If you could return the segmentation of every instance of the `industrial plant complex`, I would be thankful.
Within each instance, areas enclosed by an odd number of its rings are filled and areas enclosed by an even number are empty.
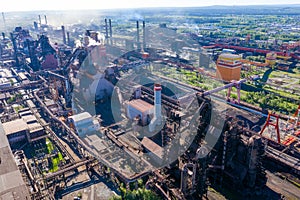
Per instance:
[[[56,14],[51,12],[46,14],[36,13],[30,20],[10,29],[9,23],[18,15],[2,13],[3,29],[0,38],[0,200],[22,199],[167,199],[191,200],[201,199],[300,199],[300,33],[299,15],[274,15],[250,14],[243,17],[239,14],[212,15],[203,10],[184,9],[190,14],[182,15],[166,10],[160,11],[169,17],[157,19],[160,15],[157,10],[142,10],[143,19],[132,18],[129,12],[119,11],[118,16],[106,11],[87,23],[77,22],[56,26],[52,19]],[[185,22],[179,21],[185,17],[189,18]],[[246,21],[255,21],[254,25]]]

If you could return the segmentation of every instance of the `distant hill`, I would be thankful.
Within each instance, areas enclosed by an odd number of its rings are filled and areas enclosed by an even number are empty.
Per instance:
[[[222,15],[226,14],[257,15],[262,15],[260,14],[267,15],[300,15],[300,4],[284,4],[280,5],[260,5],[238,6],[227,6],[219,5],[199,7],[179,7],[149,8],[145,8],[123,9],[119,10],[123,12],[129,11],[127,12],[132,12],[132,11],[140,13],[158,13],[162,14],[165,11],[168,15],[173,14],[184,13],[188,15],[195,15],[193,16],[202,15]]]
[[[193,12],[193,14],[195,14],[194,12],[199,12],[202,14],[233,14],[266,14],[266,15],[270,14],[287,15],[291,15],[300,14],[300,4],[284,4],[280,5],[260,5],[238,6],[225,6],[221,5],[209,6],[201,7],[179,8],[173,8],[177,10],[179,9],[186,12]]]
[[[57,14],[61,13],[66,14],[75,14],[73,13],[88,14],[94,13],[99,14],[100,11],[102,15],[103,14],[122,13],[127,13],[151,14],[149,13],[156,14],[156,13],[163,14],[165,11],[167,15],[174,14],[183,13],[187,15],[195,15],[193,16],[202,15],[222,15],[226,14],[257,15],[262,15],[260,14],[266,15],[270,14],[271,15],[300,15],[300,4],[283,4],[281,5],[259,5],[237,6],[226,6],[222,5],[191,7],[166,7],[158,8],[160,7],[148,8],[135,8],[129,9],[131,8],[120,9],[86,10],[56,10],[58,11],[52,10],[38,11],[16,12],[8,12],[11,13],[16,13],[18,14],[23,13],[25,14],[32,13],[30,14],[42,12],[46,14],[53,14],[53,13]]]

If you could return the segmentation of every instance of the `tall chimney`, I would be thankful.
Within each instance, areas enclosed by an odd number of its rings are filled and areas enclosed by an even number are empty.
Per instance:
[[[146,47],[146,39],[145,26],[145,21],[143,21],[143,48],[145,51]]]
[[[109,23],[110,35],[110,42],[112,46],[112,30],[111,19],[109,19]]]
[[[4,25],[4,27],[6,27],[6,23],[5,16],[4,12],[2,12],[2,16]]]
[[[70,32],[67,32],[67,45],[70,46]]]
[[[19,60],[17,56],[17,46],[15,37],[13,33],[10,33],[12,44],[13,42],[14,56],[16,62],[16,66],[19,67]]]
[[[110,34],[110,38],[112,38],[112,30],[111,19],[109,19],[109,24]]]
[[[35,20],[34,22],[34,28],[37,32],[38,30],[38,24]]]
[[[41,16],[39,15],[38,14],[39,20],[40,26],[41,24]]]
[[[65,27],[63,26],[61,26],[62,30],[63,42],[65,44],[66,44],[66,40]]]
[[[139,21],[136,21],[137,35],[137,49],[140,49],[141,48],[140,44],[140,40],[139,29]]]
[[[47,17],[48,16],[44,15],[45,21],[46,26],[47,24]]]
[[[162,121],[161,106],[161,92],[162,88],[160,84],[154,84],[154,116],[149,125],[149,131],[152,132],[154,131],[157,125],[161,125]]]
[[[157,119],[161,118],[161,92],[162,88],[160,84],[155,84],[154,86],[154,90],[155,106],[154,115]]]
[[[105,19],[105,38],[108,39],[108,28],[107,19]]]

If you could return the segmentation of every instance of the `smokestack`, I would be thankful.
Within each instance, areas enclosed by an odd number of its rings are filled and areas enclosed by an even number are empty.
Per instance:
[[[35,20],[34,22],[34,28],[37,32],[38,30],[38,24]]]
[[[62,30],[63,42],[65,44],[66,44],[66,40],[65,27],[63,26],[61,26]]]
[[[4,26],[6,26],[6,22],[4,12],[2,12],[2,15]]]
[[[145,51],[146,47],[146,39],[145,26],[145,21],[143,21],[143,48]]]
[[[107,19],[105,19],[105,38],[108,39],[108,28]]]
[[[13,42],[14,56],[16,62],[16,66],[19,67],[19,60],[17,56],[17,48],[16,41],[15,37],[13,33],[10,33],[12,44]]]
[[[136,21],[137,35],[137,49],[138,49],[142,48],[140,46],[140,41],[139,28],[139,21]]]
[[[112,46],[112,30],[111,19],[109,19],[109,23],[110,35],[110,42]]]
[[[111,19],[109,19],[109,24],[110,34],[110,38],[112,38],[112,30]]]
[[[41,16],[39,15],[38,14],[39,20],[40,26],[41,24]]]
[[[47,24],[47,17],[48,16],[44,15],[45,21],[46,26]]]
[[[154,86],[154,90],[155,106],[154,115],[157,119],[161,118],[161,92],[162,88],[160,84],[155,84]]]
[[[70,32],[67,32],[67,45],[70,46]]]
[[[162,88],[160,84],[154,84],[154,116],[149,125],[149,131],[152,132],[154,131],[157,125],[161,125],[162,120],[161,111],[161,92]]]

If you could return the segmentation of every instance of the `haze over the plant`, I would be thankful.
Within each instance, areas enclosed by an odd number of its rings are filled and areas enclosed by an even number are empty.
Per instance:
[[[253,1],[245,0],[125,0],[85,0],[81,1],[73,0],[28,0],[24,1],[16,0],[9,0],[1,3],[0,12],[19,11],[48,10],[70,10],[93,9],[102,9],[125,8],[155,7],[198,7],[216,5],[226,5],[230,6],[235,5],[266,5],[289,4],[300,4],[300,0],[287,0],[283,1],[273,0],[251,0]]]

